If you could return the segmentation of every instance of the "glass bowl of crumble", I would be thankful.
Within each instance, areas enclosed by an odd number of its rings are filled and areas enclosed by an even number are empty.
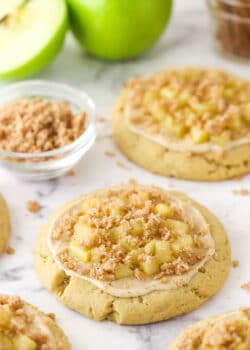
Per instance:
[[[0,93],[0,166],[13,173],[17,176],[23,179],[36,181],[45,180],[61,176],[66,173],[75,166],[94,143],[96,137],[95,116],[95,105],[91,98],[85,93],[64,84],[36,80],[17,83],[3,89]]]

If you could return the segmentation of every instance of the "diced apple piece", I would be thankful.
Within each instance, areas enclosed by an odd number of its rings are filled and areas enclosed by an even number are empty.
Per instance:
[[[163,126],[167,132],[174,136],[179,137],[180,137],[184,136],[187,130],[187,127],[183,124],[175,122],[173,118],[171,116],[167,116],[163,122]]]
[[[119,208],[117,208],[113,207],[112,209],[111,207],[110,214],[110,215],[114,217],[117,216],[119,217],[122,216],[123,213],[121,209]]]
[[[94,208],[96,208],[99,203],[100,203],[100,199],[98,198],[93,198],[91,199],[87,199],[83,201],[82,206],[82,213],[86,213],[89,209]]]
[[[172,219],[167,219],[166,222],[167,227],[172,231],[177,234],[182,235],[188,234],[189,230],[189,225],[181,221]]]
[[[127,266],[125,264],[119,263],[115,268],[115,275],[116,279],[120,279],[132,277],[134,274],[132,270]]]
[[[163,203],[160,203],[155,206],[154,211],[157,215],[158,214],[164,218],[167,218],[171,216],[172,212],[172,208],[169,206]]]
[[[111,230],[110,235],[110,239],[112,243],[116,243],[123,237],[124,231],[123,227],[122,226],[118,226],[116,227],[115,227]]]
[[[239,118],[235,118],[233,119],[232,119],[228,125],[228,127],[232,130],[233,130],[237,131],[241,129],[243,125],[243,121]]]
[[[127,238],[122,238],[119,242],[124,251],[128,252],[134,249],[134,248],[129,242]]]
[[[88,245],[90,244],[93,239],[93,231],[90,226],[86,225],[88,224],[77,223],[74,227],[74,237],[77,241],[85,243]]]
[[[21,335],[14,339],[14,349],[17,350],[36,350],[38,347],[35,341],[34,341],[29,337],[25,335]]]
[[[174,99],[177,93],[177,91],[172,88],[168,87],[163,87],[160,91],[161,96],[169,100],[170,100]]]
[[[160,121],[163,121],[165,119],[166,115],[166,111],[158,104],[153,104],[155,105],[150,106],[150,110],[154,118]]]
[[[146,201],[149,199],[149,194],[148,193],[144,191],[139,191],[141,192],[138,192],[139,197],[143,200]]]
[[[191,248],[193,245],[193,238],[189,235],[186,234],[181,236],[173,243],[172,242],[172,246],[175,252],[178,252],[188,248]]]
[[[146,253],[146,254],[153,255],[155,254],[155,246],[156,240],[152,240],[146,244],[144,248],[144,249]]]
[[[150,91],[146,92],[143,98],[143,104],[146,108],[147,107],[155,101],[158,97],[158,95],[156,91]]]
[[[102,252],[100,249],[101,248],[95,248],[91,249],[91,262],[95,263],[99,263],[101,262],[103,253]]]
[[[173,256],[172,252],[171,245],[169,242],[165,241],[156,240],[155,247],[155,255],[157,259],[161,264],[166,262],[170,262],[172,260]]]
[[[85,263],[89,262],[91,259],[91,253],[89,249],[84,249],[86,248],[82,247],[80,243],[76,241],[72,241],[70,245],[70,250],[71,254],[79,260]]]
[[[139,249],[135,249],[129,252],[129,254],[131,257],[132,262],[133,264],[137,264],[139,260],[139,256],[142,254],[144,254],[144,252],[143,248],[137,248]]]
[[[11,319],[11,312],[8,307],[8,306],[4,306],[6,305],[0,307],[0,330],[8,327],[9,323]]]
[[[204,130],[198,127],[192,127],[191,132],[191,136],[193,141],[198,144],[207,142],[208,140],[209,142],[209,134]]]
[[[208,105],[206,104],[201,103],[197,102],[190,102],[190,104],[193,110],[198,114],[203,114],[207,112],[208,110]]]
[[[250,121],[250,103],[247,103],[245,107],[244,108],[244,118],[246,121]]]
[[[130,219],[130,224],[132,228],[131,231],[132,234],[135,235],[142,235],[144,231],[144,226],[142,221],[141,220],[137,220],[133,219],[131,221]]]
[[[147,260],[140,263],[140,267],[141,269],[146,275],[151,276],[159,272],[159,263],[155,257],[151,257],[147,259]]]

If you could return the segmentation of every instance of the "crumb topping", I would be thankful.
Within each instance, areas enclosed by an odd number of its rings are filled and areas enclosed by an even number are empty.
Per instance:
[[[8,104],[0,106],[0,149],[16,152],[30,153],[34,153],[50,151],[68,145],[77,139],[85,131],[85,126],[86,112],[80,112],[75,114],[66,102],[53,102],[39,97],[23,99],[10,102]]]
[[[65,346],[60,341],[56,342],[53,335],[50,330],[49,326],[52,322],[50,317],[43,314],[38,314],[36,310],[31,306],[25,303],[17,296],[10,296],[0,295],[0,345],[2,345],[4,349],[18,350],[22,349],[33,350],[64,350]]]
[[[129,81],[124,89],[127,91],[124,102],[124,109],[128,108],[129,120],[135,127],[146,131],[152,136],[159,134],[164,138],[169,137],[175,142],[182,141],[188,141],[194,144],[214,144],[221,147],[230,142],[244,138],[250,138],[250,83],[221,70],[213,69],[185,68],[183,69],[176,69],[158,73],[142,78],[136,78]]]
[[[165,282],[167,278],[176,275],[180,276],[191,270],[196,264],[204,259],[211,245],[207,238],[207,226],[201,228],[165,193],[156,187],[133,185],[120,187],[99,191],[83,199],[79,207],[63,214],[53,227],[51,238],[52,245],[56,248],[56,257],[65,268],[84,276],[107,282],[127,278],[142,280],[149,278]]]
[[[205,327],[204,324],[200,323],[194,326],[189,327],[182,333],[177,342],[176,349],[179,350],[246,350],[250,349],[250,308],[242,308],[236,312],[229,313],[223,317],[219,317],[209,320]]]
[[[233,190],[233,194],[243,196],[243,197],[246,196],[250,195],[250,190],[245,188],[243,188],[239,190]]]
[[[15,249],[9,246],[6,248],[6,254],[10,255],[14,255],[15,253]]]

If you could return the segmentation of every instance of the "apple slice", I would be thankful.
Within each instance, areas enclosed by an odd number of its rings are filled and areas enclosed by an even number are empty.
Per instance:
[[[68,23],[67,16],[67,9],[64,0],[0,0],[0,79],[19,79],[37,72],[50,63],[59,51],[64,41]]]

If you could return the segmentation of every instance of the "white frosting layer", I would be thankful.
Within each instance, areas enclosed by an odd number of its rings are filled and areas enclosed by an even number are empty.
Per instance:
[[[171,194],[167,195],[172,203],[181,210],[184,216],[188,216],[194,226],[194,230],[198,232],[201,231],[205,233],[202,237],[202,239],[208,248],[205,257],[190,269],[187,273],[180,275],[169,276],[168,280],[163,284],[160,280],[156,280],[149,278],[142,281],[135,278],[129,278],[117,280],[110,282],[106,282],[85,276],[66,268],[58,259],[57,254],[61,246],[60,244],[55,245],[52,241],[52,233],[62,215],[73,209],[78,209],[84,198],[81,198],[68,204],[58,211],[51,219],[48,229],[48,246],[59,268],[65,271],[67,275],[76,277],[91,283],[100,289],[111,295],[119,297],[133,297],[145,295],[153,291],[160,290],[168,290],[176,288],[189,283],[191,279],[206,262],[208,262],[215,252],[214,241],[210,233],[209,227],[206,221],[200,212],[193,206],[185,201],[181,200],[175,196]]]

